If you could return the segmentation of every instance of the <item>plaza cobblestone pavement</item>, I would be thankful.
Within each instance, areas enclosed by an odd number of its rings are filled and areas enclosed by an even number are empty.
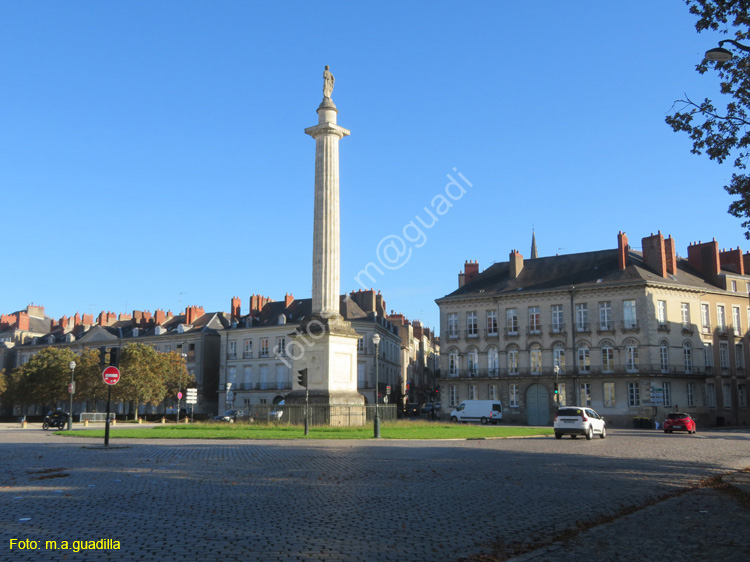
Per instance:
[[[725,476],[750,467],[750,430],[700,432],[696,437],[643,430],[610,430],[607,440],[537,438],[523,439],[432,441],[273,441],[141,440],[112,439],[109,450],[102,448],[101,439],[61,437],[34,427],[25,430],[7,424],[0,427],[0,535],[0,561],[89,560],[411,561],[582,560],[696,560],[747,561],[750,556],[750,512],[735,488],[701,488],[681,493],[707,478],[719,476],[750,492],[748,473]],[[68,551],[46,549],[45,541],[99,540],[120,540],[121,550]],[[10,539],[39,540],[38,550],[9,549]]]

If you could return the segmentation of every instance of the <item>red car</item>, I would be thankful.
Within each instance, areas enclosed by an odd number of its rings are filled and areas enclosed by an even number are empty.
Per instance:
[[[689,433],[696,434],[696,423],[689,414],[680,412],[674,412],[668,414],[667,418],[665,419],[663,427],[665,433],[671,433],[674,431],[686,431]]]

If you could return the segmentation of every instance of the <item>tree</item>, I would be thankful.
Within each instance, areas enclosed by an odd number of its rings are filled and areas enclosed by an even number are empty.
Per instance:
[[[195,385],[195,379],[193,375],[188,372],[185,361],[180,353],[173,351],[161,354],[163,379],[165,384],[166,392],[165,397],[176,399],[179,391],[184,392],[186,388]]]
[[[76,390],[75,397],[76,401],[92,401],[96,412],[96,403],[107,399],[107,384],[103,381],[99,349],[89,348],[83,350],[78,359],[76,359],[77,364],[75,372]]]
[[[165,399],[166,394],[165,373],[164,361],[161,354],[154,350],[151,346],[140,343],[132,343],[124,347],[121,351],[119,363],[121,374],[121,378],[118,384],[113,387],[112,392],[113,396],[120,400],[126,400],[133,401],[136,415],[140,404],[157,404]]]
[[[722,163],[728,158],[734,158],[733,166],[738,171],[732,175],[731,182],[723,188],[731,195],[739,197],[730,204],[728,212],[732,215],[745,220],[741,225],[746,229],[745,236],[750,240],[750,177],[745,172],[749,157],[750,135],[750,50],[743,50],[750,35],[750,0],[685,0],[690,12],[699,18],[695,26],[698,33],[705,30],[718,31],[725,34],[733,33],[734,38],[725,40],[732,45],[733,58],[724,62],[716,62],[705,59],[695,67],[701,75],[713,69],[720,78],[720,93],[728,98],[726,109],[719,111],[708,98],[697,104],[686,95],[685,99],[677,100],[674,104],[682,104],[681,109],[666,118],[666,122],[677,132],[686,132],[693,142],[692,154],[706,153],[710,159]]]
[[[23,404],[36,403],[46,405],[53,405],[59,401],[65,401],[69,399],[68,389],[71,373],[69,365],[71,361],[76,361],[80,358],[71,349],[47,347],[43,349],[22,366],[18,370],[15,388],[16,399],[20,399]]]

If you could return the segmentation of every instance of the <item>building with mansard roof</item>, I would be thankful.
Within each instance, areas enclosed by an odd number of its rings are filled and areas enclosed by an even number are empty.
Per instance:
[[[735,249],[720,251],[716,241],[690,244],[687,259],[678,257],[674,240],[659,233],[642,239],[642,252],[630,248],[626,234],[619,233],[617,248],[525,260],[518,251],[512,251],[507,262],[497,263],[480,273],[478,262],[466,262],[456,290],[436,301],[440,309],[441,374],[440,383],[443,411],[467,399],[499,399],[504,403],[504,420],[533,425],[550,425],[557,405],[590,405],[615,427],[631,427],[643,418],[661,421],[667,412],[679,409],[696,417],[700,426],[748,424],[746,363],[748,343],[750,276],[744,272],[750,265],[750,255]]]

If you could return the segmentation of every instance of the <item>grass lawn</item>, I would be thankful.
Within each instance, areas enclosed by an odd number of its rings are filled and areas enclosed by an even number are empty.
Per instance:
[[[373,439],[373,424],[360,427],[345,427],[311,426],[307,437],[302,426],[297,426],[266,424],[241,424],[195,423],[188,425],[168,425],[144,428],[133,427],[127,428],[110,428],[110,438],[163,439],[295,439]],[[546,435],[553,435],[553,428],[458,424],[412,421],[385,422],[381,426],[381,437],[387,439],[468,439],[522,437]],[[104,429],[100,430],[80,430],[55,432],[56,435],[90,437],[104,437]]]

